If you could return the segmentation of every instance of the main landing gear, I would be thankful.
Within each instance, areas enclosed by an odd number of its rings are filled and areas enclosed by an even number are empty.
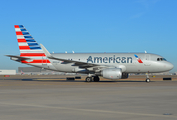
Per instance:
[[[93,78],[94,82],[99,82],[100,78],[98,76],[94,76]]]
[[[86,77],[85,81],[88,82],[92,82],[92,80],[95,82],[99,82],[100,78],[97,76],[93,76],[93,80],[92,77]]]
[[[85,81],[88,82],[92,82],[92,77],[86,77]]]

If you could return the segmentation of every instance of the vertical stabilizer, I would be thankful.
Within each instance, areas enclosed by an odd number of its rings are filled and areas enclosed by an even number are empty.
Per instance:
[[[42,64],[46,63],[44,64],[50,63],[50,62],[46,57],[43,51],[39,45],[27,30],[23,25],[14,25],[16,33],[18,43],[20,52],[20,56],[22,57],[26,57],[31,58],[34,60],[32,61],[27,61],[23,60],[20,62],[25,63],[30,63],[37,64],[42,63]]]
[[[41,48],[38,44],[26,29],[23,25],[15,25],[15,29],[18,43],[20,51],[20,53],[23,53],[21,54],[26,53],[44,53]]]

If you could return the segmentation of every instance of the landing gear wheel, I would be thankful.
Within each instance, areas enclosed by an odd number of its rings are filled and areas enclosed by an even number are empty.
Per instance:
[[[94,82],[99,82],[99,80],[100,80],[98,76],[94,76],[96,77],[93,77]]]
[[[88,82],[92,82],[92,77],[86,77],[85,81]]]
[[[149,77],[148,79],[147,77],[146,82],[149,83],[150,81]]]

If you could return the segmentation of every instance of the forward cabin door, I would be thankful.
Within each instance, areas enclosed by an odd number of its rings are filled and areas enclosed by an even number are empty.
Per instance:
[[[145,60],[144,65],[146,66],[150,66],[151,65],[150,62],[150,55],[149,54],[145,54]]]

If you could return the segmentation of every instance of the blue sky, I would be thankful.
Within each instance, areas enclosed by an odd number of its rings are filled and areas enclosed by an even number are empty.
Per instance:
[[[176,52],[177,38],[177,0],[102,0],[27,0],[0,0],[0,17],[1,27],[0,31],[1,35],[0,54],[0,69],[16,69],[20,66],[27,66],[13,61],[3,55],[10,54],[19,54],[18,46],[14,28],[14,25],[24,25],[37,42],[42,44],[51,52],[59,52],[63,53],[66,51],[71,52],[74,50],[76,53],[85,52],[144,52],[145,50],[149,53],[154,53],[163,56],[175,66],[172,72],[177,72],[177,56]]]

